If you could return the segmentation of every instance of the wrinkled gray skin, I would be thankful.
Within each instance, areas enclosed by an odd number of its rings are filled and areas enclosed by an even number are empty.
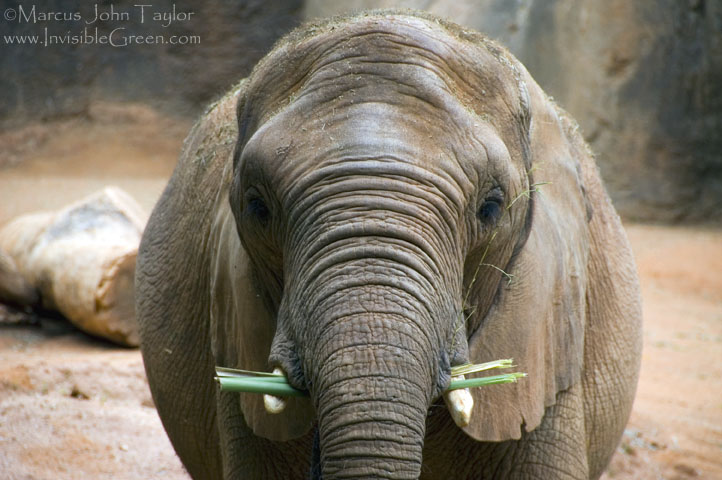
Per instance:
[[[285,38],[256,68],[250,77],[209,110],[187,138],[177,169],[151,217],[140,247],[136,294],[144,360],[154,400],[174,448],[194,478],[308,478],[315,434],[319,443],[314,464],[325,478],[597,478],[609,461],[629,416],[636,385],[641,346],[640,299],[634,264],[622,227],[601,185],[593,159],[573,125],[510,54],[478,34],[417,14],[387,12],[343,19],[305,27]],[[456,427],[440,398],[453,365],[510,357],[530,376],[515,384],[473,389],[474,408],[469,426]],[[212,380],[214,365],[260,370],[282,367],[293,386],[310,391],[310,399],[293,399],[281,415],[266,414],[260,395],[221,393]]]

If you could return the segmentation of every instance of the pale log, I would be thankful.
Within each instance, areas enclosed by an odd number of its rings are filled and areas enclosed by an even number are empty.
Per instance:
[[[138,247],[147,216],[133,198],[118,188],[109,186],[103,190],[55,212],[40,213],[21,216],[7,224],[0,232],[0,250],[7,252],[24,278],[39,292],[43,307],[59,311],[75,325],[90,334],[102,337],[126,346],[138,346],[139,340],[134,311],[134,273]]]

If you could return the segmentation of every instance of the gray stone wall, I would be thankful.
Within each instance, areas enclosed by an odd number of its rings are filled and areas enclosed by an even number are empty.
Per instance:
[[[6,128],[21,125],[33,120],[81,114],[87,111],[89,103],[96,99],[143,102],[175,113],[194,115],[208,102],[224,93],[229,87],[248,74],[253,66],[272,46],[275,40],[299,23],[303,0],[210,0],[201,2],[189,0],[119,0],[107,1],[51,0],[43,1],[1,1],[0,23],[0,127]],[[38,35],[38,43],[21,45],[7,43],[6,35]]]

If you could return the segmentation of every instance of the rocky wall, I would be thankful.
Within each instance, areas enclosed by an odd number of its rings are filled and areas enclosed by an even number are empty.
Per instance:
[[[2,3],[0,18],[0,128],[14,127],[34,121],[87,113],[91,102],[98,100],[143,102],[172,113],[196,116],[206,103],[220,96],[241,78],[247,75],[253,66],[272,46],[276,39],[298,24],[303,0],[211,0],[200,2],[189,0],[120,0],[106,1],[51,0],[40,2],[10,0]]]

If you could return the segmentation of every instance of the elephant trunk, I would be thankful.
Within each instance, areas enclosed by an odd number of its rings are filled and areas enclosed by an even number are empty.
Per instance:
[[[449,343],[456,309],[451,299],[434,291],[432,281],[422,282],[422,276],[400,260],[402,253],[392,262],[382,258],[371,258],[361,249],[354,249],[349,255],[362,257],[321,270],[320,274],[309,276],[315,280],[291,295],[298,295],[290,305],[304,305],[299,309],[287,309],[284,313],[292,312],[304,319],[305,329],[293,336],[293,342],[284,341],[290,335],[277,333],[275,355],[271,360],[290,357],[282,353],[284,345],[293,345],[302,366],[305,387],[309,389],[317,412],[320,453],[319,462],[324,480],[339,478],[384,478],[395,479],[418,478],[421,472],[423,442],[428,408],[449,382],[450,352],[465,351],[466,344],[455,347]],[[401,278],[389,278],[389,271],[404,272]]]
[[[347,478],[382,478],[397,479],[418,478],[420,474],[423,441],[425,434],[425,421],[433,386],[432,376],[427,371],[429,358],[417,351],[413,353],[401,343],[394,342],[393,333],[387,341],[363,339],[358,333],[354,336],[345,335],[350,341],[340,346],[337,340],[331,341],[323,361],[316,370],[313,393],[319,419],[320,463],[324,479]],[[349,324],[354,326],[351,331],[358,332],[365,327],[379,323],[379,317],[373,314],[365,314],[352,319],[344,319],[346,333]],[[386,317],[386,329],[394,329]],[[397,325],[398,329],[408,329],[408,325]]]
[[[419,478],[421,471],[422,452],[428,408],[450,382],[450,366],[469,359],[461,312],[461,272],[454,266],[453,255],[461,250],[451,234],[454,227],[446,220],[454,218],[454,195],[447,183],[414,166],[395,167],[393,162],[346,160],[324,172],[324,182],[312,184],[314,195],[301,196],[289,216],[290,234],[286,239],[284,298],[279,308],[276,334],[269,359],[271,365],[282,367],[293,385],[310,390],[318,419],[321,470],[324,480],[335,478]],[[416,199],[407,205],[394,199],[405,195]],[[364,179],[369,168],[373,168],[372,183]],[[427,187],[439,184],[438,191]]]

